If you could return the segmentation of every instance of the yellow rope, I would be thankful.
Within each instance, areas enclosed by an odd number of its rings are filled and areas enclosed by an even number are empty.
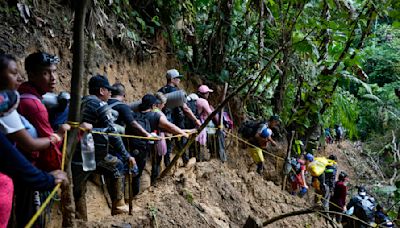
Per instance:
[[[39,209],[30,220],[26,226],[24,227],[27,228],[31,228],[32,226],[38,218],[43,212],[51,200],[57,192],[59,189],[61,185],[61,183],[60,183],[55,186],[55,187],[43,203]],[[64,142],[62,150],[62,159],[61,170],[64,170],[65,161],[67,145],[67,132],[65,132],[64,137]]]
[[[96,131],[92,131],[91,133],[96,134],[100,134],[114,136],[124,137],[129,138],[133,138],[147,140],[155,140],[153,141],[164,139],[180,138],[184,136],[181,134],[171,136],[167,137],[146,137],[142,136],[130,135],[114,133],[109,133]],[[194,134],[194,132],[190,133],[188,133],[189,135]]]

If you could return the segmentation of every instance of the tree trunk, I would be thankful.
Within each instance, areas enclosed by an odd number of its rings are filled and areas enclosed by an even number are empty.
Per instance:
[[[80,120],[80,109],[82,90],[82,81],[84,70],[84,28],[86,13],[88,6],[89,0],[82,0],[77,2],[75,10],[74,26],[73,31],[74,32],[73,39],[73,60],[71,86],[71,100],[68,121],[73,127],[68,136],[68,140],[67,153],[65,165],[65,169],[68,175],[70,185],[62,188],[63,193],[61,198],[62,202],[63,223],[63,227],[75,227],[74,219],[75,213],[75,208],[72,187],[71,161],[77,141],[76,141],[79,130],[77,126]]]

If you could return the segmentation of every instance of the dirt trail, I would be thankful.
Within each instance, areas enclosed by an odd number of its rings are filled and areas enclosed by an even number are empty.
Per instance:
[[[272,181],[267,181],[254,172],[243,171],[230,168],[228,164],[222,164],[218,160],[196,163],[192,160],[188,167],[178,168],[174,174],[156,185],[155,187],[151,187],[138,196],[134,201],[134,216],[124,215],[111,217],[100,189],[89,183],[88,199],[92,202],[88,206],[90,222],[80,224],[89,227],[122,227],[129,224],[133,227],[148,227],[156,224],[160,227],[242,227],[250,214],[263,221],[274,216],[309,206],[306,201],[282,191]],[[285,219],[274,223],[269,227],[328,227],[325,221],[316,215],[305,215]]]

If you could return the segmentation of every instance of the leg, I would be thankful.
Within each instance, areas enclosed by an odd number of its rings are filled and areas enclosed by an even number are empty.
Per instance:
[[[136,161],[139,171],[138,175],[134,177],[133,176],[132,183],[132,187],[133,197],[139,194],[140,190],[140,178],[142,174],[146,164],[146,156],[137,156],[139,157],[135,157]]]
[[[173,140],[170,139],[166,140],[167,150],[167,151],[164,157],[164,163],[165,167],[168,167],[170,163],[170,155],[172,151],[172,141]]]
[[[158,178],[160,170],[160,163],[161,165],[162,156],[159,155],[157,149],[153,147],[151,150],[152,167],[151,174],[151,185],[155,184],[157,178]]]

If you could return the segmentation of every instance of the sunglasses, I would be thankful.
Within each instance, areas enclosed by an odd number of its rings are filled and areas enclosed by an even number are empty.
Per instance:
[[[51,64],[57,64],[61,61],[60,60],[58,56],[54,56],[46,53],[42,53],[41,60],[42,63],[50,65]]]

